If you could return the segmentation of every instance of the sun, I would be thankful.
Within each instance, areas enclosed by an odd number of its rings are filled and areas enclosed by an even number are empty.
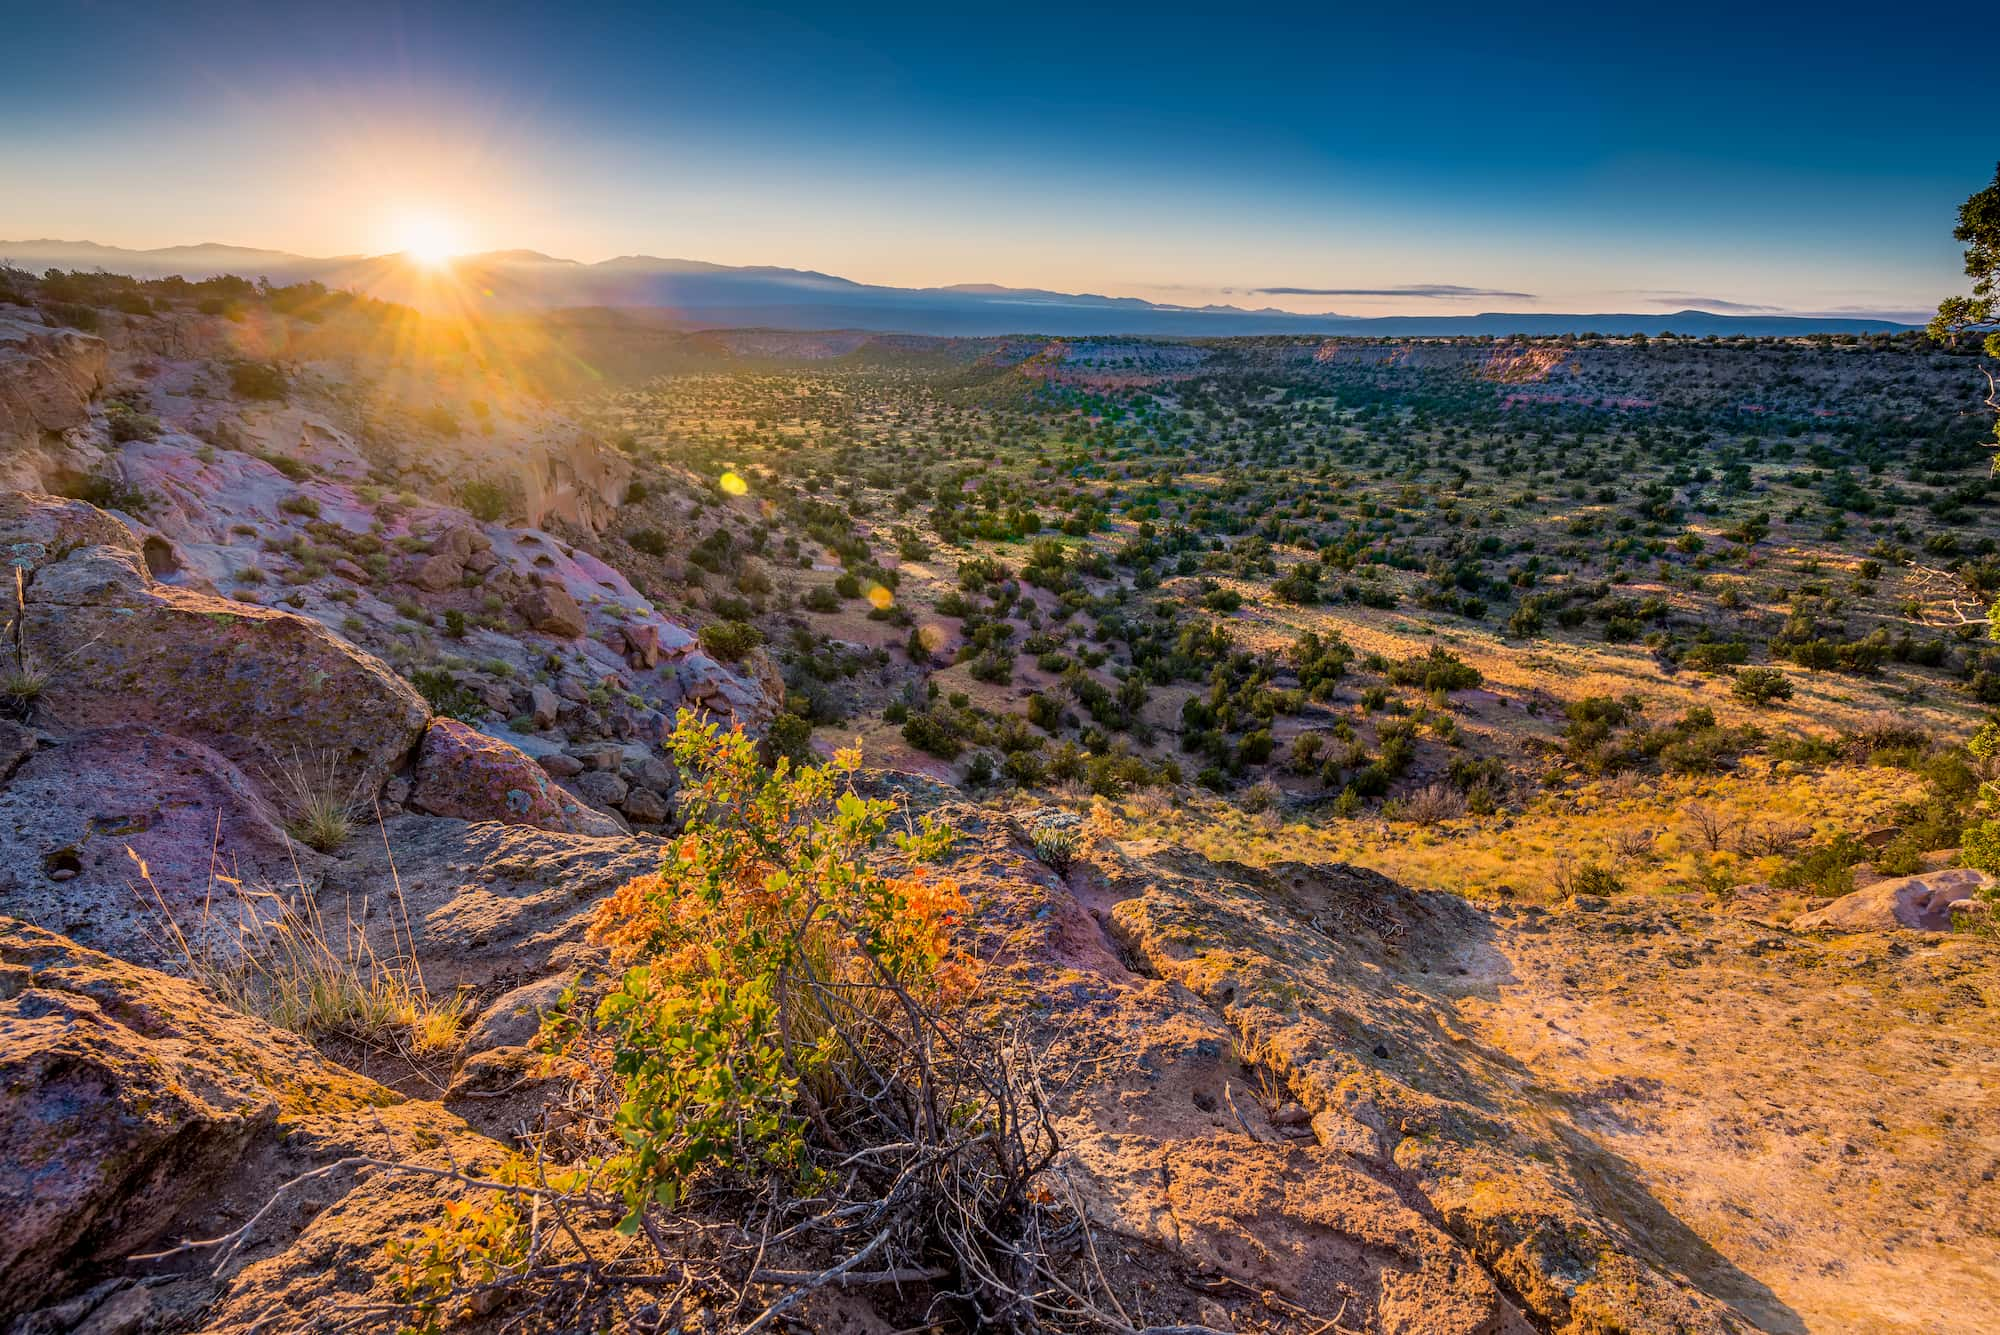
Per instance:
[[[427,268],[440,268],[446,266],[456,252],[455,238],[449,225],[441,218],[431,215],[414,215],[404,219],[397,230],[401,249],[410,259]]]

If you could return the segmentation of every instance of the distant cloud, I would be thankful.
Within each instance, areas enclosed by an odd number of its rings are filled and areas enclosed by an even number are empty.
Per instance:
[[[1924,309],[1900,308],[1865,305],[1843,305],[1829,307],[1814,314],[1866,317],[1919,325],[1927,323],[1934,311]]]
[[[1665,291],[1637,292],[1651,304],[1705,309],[1720,312],[1763,314],[1785,313],[1786,308],[1771,305],[1748,303],[1681,292]]]
[[[1535,294],[1447,284],[1417,284],[1396,287],[1369,289],[1351,288],[1273,287],[1250,289],[1252,295],[1269,296],[1328,296],[1395,297],[1452,300],[1476,298],[1504,298],[1531,301],[1536,300]]]
[[[1642,297],[1648,304],[1699,310],[1718,314],[1771,315],[1806,318],[1866,318],[1906,324],[1923,324],[1928,317],[1923,311],[1873,305],[1848,305],[1817,308],[1801,308],[1743,302],[1702,296],[1688,292],[1651,290],[1624,290],[1623,295]]]

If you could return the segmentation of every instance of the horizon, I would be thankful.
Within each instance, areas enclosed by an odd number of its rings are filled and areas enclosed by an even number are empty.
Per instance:
[[[1354,318],[1485,313],[1726,313],[1919,319],[1958,282],[1950,211],[1992,164],[1975,126],[1934,123],[1928,81],[1955,41],[1947,22],[1786,24],[1783,14],[1732,15],[1727,25],[1548,11],[1507,23],[1492,15],[1239,17],[1222,27],[1170,13],[1143,28],[1099,13],[990,32],[923,12],[876,13],[867,21],[781,10],[686,14],[606,9],[560,22],[524,7],[364,3],[277,19],[250,5],[97,5],[34,15],[14,33],[25,73],[0,93],[9,120],[43,117],[79,57],[104,74],[106,95],[0,147],[0,236],[80,239],[133,250],[218,243],[311,256],[469,253],[528,249],[589,264],[632,254],[816,271],[871,285],[920,288],[983,285]]]
[[[1306,337],[1504,338],[1666,336],[1783,337],[1822,333],[1912,332],[1921,328],[1927,313],[1865,315],[1688,307],[1659,311],[1567,312],[1489,308],[1364,315],[1338,310],[1297,311],[1271,306],[1153,304],[1141,298],[964,283],[918,288],[861,285],[840,275],[775,265],[726,266],[692,258],[629,254],[590,263],[525,248],[465,253],[407,250],[375,255],[304,256],[276,249],[210,241],[137,249],[62,238],[0,239],[0,269],[101,274],[142,279],[231,277],[280,286],[309,280],[437,315],[468,319],[527,310],[600,309],[657,312],[688,328],[853,331],[959,337],[1233,337],[1284,334]]]

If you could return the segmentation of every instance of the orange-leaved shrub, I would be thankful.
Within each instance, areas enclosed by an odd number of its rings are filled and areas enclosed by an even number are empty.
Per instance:
[[[956,885],[925,864],[943,852],[952,834],[928,818],[891,833],[894,803],[858,796],[850,786],[859,752],[841,752],[831,764],[763,768],[751,739],[683,711],[667,745],[682,770],[685,832],[668,850],[656,872],[628,881],[599,907],[592,929],[624,971],[592,1014],[561,1013],[547,1024],[542,1043],[575,1075],[614,1082],[616,1146],[601,1167],[624,1194],[628,1232],[651,1202],[671,1209],[701,1171],[811,1171],[805,1151],[811,1128],[832,1131],[849,1112],[892,1097],[927,1070],[936,1014],[973,985],[969,961],[954,947],[951,927],[966,905]]]

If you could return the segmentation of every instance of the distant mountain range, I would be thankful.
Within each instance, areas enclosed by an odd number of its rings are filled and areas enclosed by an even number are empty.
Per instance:
[[[36,271],[51,267],[123,273],[138,277],[239,275],[283,284],[311,279],[427,310],[513,312],[536,309],[598,307],[657,310],[689,329],[861,330],[961,336],[1005,334],[1223,336],[1278,334],[1389,336],[1605,334],[1764,335],[1896,332],[1916,326],[1872,318],[1719,313],[1690,309],[1666,313],[1580,314],[1497,312],[1463,315],[1362,317],[1221,306],[1181,307],[1136,299],[979,285],[914,289],[864,284],[813,271],[762,266],[736,267],[686,260],[627,255],[591,265],[517,249],[454,258],[449,280],[403,255],[315,257],[214,243],[143,250],[43,239],[0,242],[0,262]]]

